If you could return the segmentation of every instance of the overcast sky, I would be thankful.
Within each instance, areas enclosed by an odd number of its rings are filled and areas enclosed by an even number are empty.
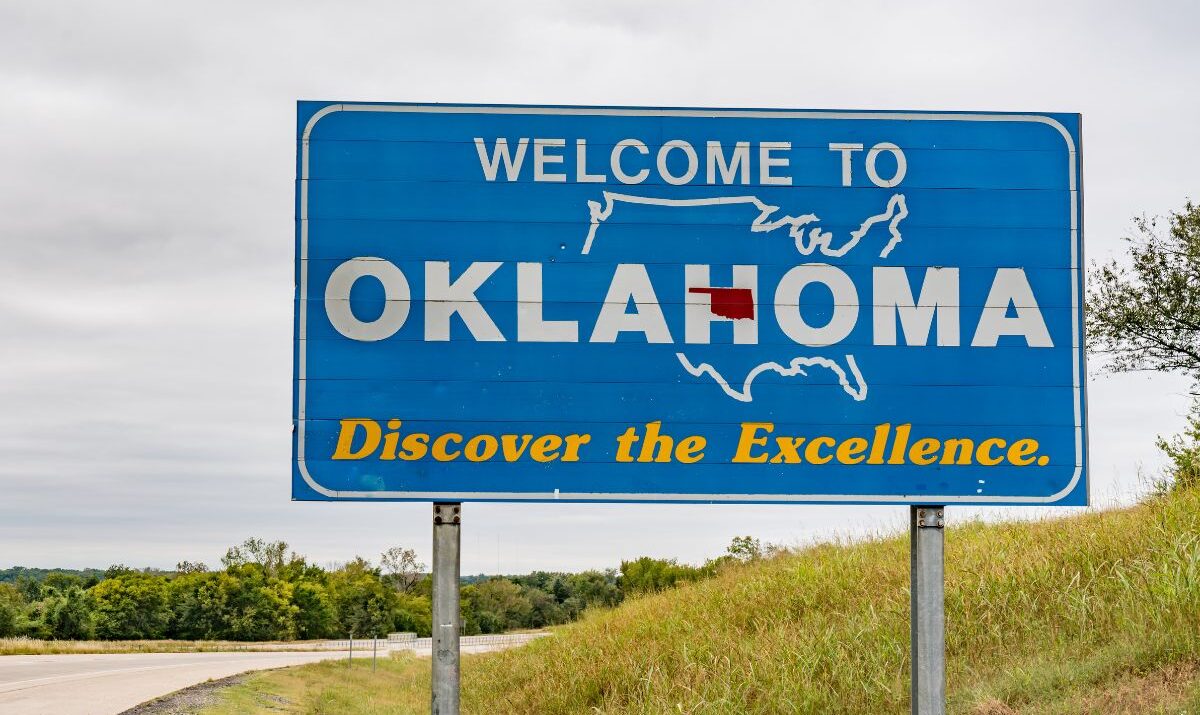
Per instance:
[[[1200,44],[1194,41],[1200,6],[1191,2],[970,3],[530,2],[78,2],[0,0],[0,492],[0,566],[172,566],[181,558],[216,563],[226,547],[252,535],[284,540],[322,564],[408,544],[429,561],[430,505],[293,503],[289,498],[296,99],[1082,112],[1087,253],[1092,260],[1114,256],[1135,214],[1163,214],[1197,197]],[[468,504],[465,509],[463,572],[604,567],[643,553],[692,561],[719,554],[735,533],[787,544],[900,527],[907,512],[901,507],[522,505]],[[1093,496],[1101,504],[1134,501],[1161,464],[1152,441],[1181,427],[1187,386],[1180,378],[1106,377],[1094,369],[1089,383]],[[975,513],[951,509],[951,520]]]

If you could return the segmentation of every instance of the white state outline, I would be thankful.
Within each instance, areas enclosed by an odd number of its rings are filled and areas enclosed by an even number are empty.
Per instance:
[[[596,234],[601,223],[610,217],[618,202],[669,207],[686,207],[751,204],[758,209],[759,215],[751,222],[750,231],[754,233],[768,233],[786,226],[798,253],[807,257],[818,249],[825,257],[843,257],[852,250],[875,224],[888,220],[890,239],[878,254],[885,259],[902,239],[898,226],[908,215],[904,194],[896,193],[891,196],[883,213],[870,216],[861,223],[859,228],[850,232],[850,239],[838,249],[830,248],[834,234],[813,227],[809,232],[809,242],[804,241],[804,228],[820,218],[812,213],[796,216],[786,215],[768,223],[769,216],[780,209],[751,195],[678,199],[651,197],[603,191],[603,208],[598,201],[587,200],[590,216],[589,230],[580,255],[589,255]],[[846,374],[836,362],[823,357],[796,357],[785,367],[774,361],[760,363],[748,372],[741,391],[734,390],[716,368],[707,362],[694,367],[683,352],[675,354],[685,369],[696,378],[708,373],[729,397],[742,402],[752,402],[751,389],[754,379],[763,372],[772,371],[786,377],[806,374],[802,367],[821,366],[835,371],[843,388],[856,402],[866,399],[867,386],[851,355],[846,356],[859,385],[858,391],[850,385]]]
[[[1083,473],[1084,442],[1082,420],[1083,366],[1085,358],[1081,353],[1079,317],[1080,269],[1078,158],[1075,143],[1068,130],[1054,118],[1035,114],[955,114],[951,113],[688,109],[619,109],[615,108],[357,104],[337,103],[324,106],[309,118],[301,137],[300,220],[300,268],[298,340],[305,341],[307,322],[307,283],[309,136],[319,120],[339,111],[468,114],[675,117],[714,118],[888,120],[1025,122],[1045,124],[1060,132],[1068,149],[1068,180],[1070,200],[1072,343],[1076,467],[1069,483],[1060,491],[1044,497],[960,495],[737,494],[637,493],[471,492],[337,491],[319,485],[309,473],[305,461],[306,350],[297,350],[297,386],[296,463],[303,479],[315,492],[333,499],[379,499],[425,501],[548,501],[559,500],[580,501],[777,503],[1002,504],[1052,504],[1073,491]]]
[[[890,219],[889,230],[891,238],[878,255],[885,259],[902,239],[897,226],[908,214],[904,194],[896,193],[890,198],[884,213],[870,216],[855,230],[850,233],[850,240],[839,249],[829,249],[834,234],[814,228],[810,231],[808,243],[804,241],[804,227],[821,219],[813,213],[797,216],[786,215],[767,224],[770,215],[780,208],[766,203],[752,195],[679,199],[640,196],[603,190],[604,207],[598,202],[589,200],[590,228],[580,255],[589,255],[599,224],[610,217],[617,203],[679,207],[751,204],[759,210],[759,214],[751,223],[750,230],[754,233],[767,233],[789,225],[788,235],[793,239],[798,254],[809,256],[818,248],[823,255],[840,258],[853,249],[874,224]]]
[[[858,385],[857,390],[852,386],[846,373],[835,361],[820,356],[792,358],[787,367],[773,361],[761,363],[749,371],[740,391],[731,387],[726,379],[710,363],[704,362],[694,366],[683,352],[677,352],[676,357],[687,372],[697,378],[707,373],[729,397],[742,402],[753,402],[751,391],[753,382],[760,373],[773,371],[784,377],[799,375],[807,375],[803,368],[817,366],[828,368],[837,375],[840,385],[847,394],[856,401],[864,401],[867,395],[868,387],[851,353],[846,355],[847,364]]]

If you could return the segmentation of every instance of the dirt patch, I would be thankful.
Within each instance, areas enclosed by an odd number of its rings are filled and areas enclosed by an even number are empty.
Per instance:
[[[1080,711],[1100,715],[1137,715],[1147,712],[1149,706],[1171,707],[1185,698],[1200,673],[1200,666],[1191,663],[1170,666],[1142,676],[1132,676],[1121,680],[1102,691],[1080,699]]]
[[[972,715],[1020,715],[1013,709],[999,700],[992,699],[977,705],[972,711]]]
[[[1060,703],[1072,712],[1087,713],[1091,715],[1143,715],[1153,708],[1167,708],[1178,705],[1188,696],[1200,675],[1200,663],[1183,663],[1169,666],[1153,672],[1141,674],[1128,674],[1108,683],[1098,685],[1094,692],[1076,695]],[[996,699],[990,699],[976,705],[971,711],[972,715],[1022,715],[1026,709],[1017,709]],[[1037,706],[1028,709],[1032,712],[1042,712]]]
[[[119,715],[194,715],[204,708],[217,703],[220,692],[227,688],[244,682],[248,675],[244,673],[217,680],[213,680],[186,688],[147,702],[125,711]]]

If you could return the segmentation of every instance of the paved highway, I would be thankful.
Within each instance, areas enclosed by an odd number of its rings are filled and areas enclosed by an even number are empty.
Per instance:
[[[157,697],[191,685],[248,671],[289,666],[333,658],[346,658],[346,652],[327,651],[323,652],[258,652],[0,656],[0,715],[113,715]]]

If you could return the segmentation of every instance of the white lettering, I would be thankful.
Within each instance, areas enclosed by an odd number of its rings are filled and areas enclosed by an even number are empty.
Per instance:
[[[331,274],[325,290],[325,309],[330,322],[337,331],[346,337],[357,341],[372,342],[383,340],[395,334],[404,324],[410,311],[410,286],[401,270],[391,262],[376,257],[357,257],[340,264]],[[357,280],[366,276],[373,276],[383,285],[385,298],[384,308],[378,318],[370,322],[364,322],[354,315],[349,302],[352,287]]]
[[[565,158],[559,154],[546,154],[548,148],[556,149],[565,146],[565,139],[549,139],[534,139],[534,180],[540,182],[565,182],[567,178],[566,173],[549,173],[545,171],[546,164],[562,164]]]
[[[761,185],[792,185],[792,178],[788,176],[772,176],[771,171],[772,167],[778,167],[785,168],[789,166],[790,159],[786,157],[772,157],[771,152],[778,150],[790,150],[791,142],[762,142],[759,146],[759,176]]]
[[[481,305],[475,293],[480,287],[502,264],[498,262],[473,262],[452,284],[449,278],[451,265],[445,261],[428,261],[425,265],[425,340],[430,341],[450,341],[450,318],[457,313],[473,337],[479,341],[505,341],[504,336]]]
[[[518,302],[517,323],[517,340],[525,342],[562,342],[571,343],[578,342],[578,321],[547,321],[543,319],[543,298],[542,263],[517,263],[517,298]]]
[[[624,150],[631,147],[644,156],[649,154],[649,148],[642,142],[635,139],[625,139],[618,142],[612,150],[610,164],[614,176],[623,184],[639,184],[646,180],[649,174],[649,170],[644,168],[632,175],[624,172],[621,163],[621,155]]]
[[[744,141],[736,143],[728,163],[726,163],[721,143],[717,141],[708,141],[706,156],[706,175],[707,183],[711,185],[716,184],[716,174],[720,172],[721,182],[726,185],[737,183],[737,175],[740,171],[740,183],[744,185],[749,184],[750,176],[750,143]]]
[[[698,170],[698,160],[697,155],[690,143],[680,140],[671,140],[664,143],[657,155],[657,166],[660,174],[667,183],[673,185],[681,185],[686,184],[694,178]],[[676,176],[671,174],[668,168],[667,159],[671,151],[676,149],[683,151],[687,159],[687,167],[683,174]]]
[[[811,346],[824,346],[836,343],[848,336],[855,326],[859,310],[857,291],[849,276],[841,270],[828,264],[802,264],[791,269],[781,278],[775,293],[775,311],[778,324],[787,337],[800,344]],[[832,316],[826,325],[818,328],[808,325],[800,314],[800,297],[803,289],[811,283],[821,283],[830,289],[833,299]]]
[[[898,185],[903,179],[906,173],[907,165],[905,155],[897,145],[887,142],[883,142],[873,146],[866,155],[866,171],[869,179],[878,187],[889,188]],[[876,162],[879,154],[884,151],[890,152],[894,156],[896,163],[896,171],[891,179],[882,179],[877,171]]]
[[[474,140],[482,170],[487,181],[495,181],[500,162],[504,163],[507,181],[516,181],[519,175],[528,144],[528,138],[519,139],[517,151],[514,158],[510,153],[506,138],[497,138],[490,158],[489,158],[484,139],[477,136]]]
[[[587,145],[585,139],[576,139],[576,181],[579,183],[603,183],[608,177],[604,174],[591,174],[587,173]]]
[[[643,332],[648,343],[671,343],[672,339],[662,311],[644,265],[640,264],[618,264],[615,271],[591,337],[590,342],[613,343],[621,332]],[[627,313],[628,302],[633,299],[635,312]]]
[[[852,152],[863,150],[863,144],[859,143],[830,143],[828,147],[830,151],[841,151],[842,187],[848,187],[852,185]]]
[[[974,336],[971,343],[972,347],[996,347],[1000,335],[1019,335],[1024,337],[1029,347],[1053,347],[1052,341],[1024,270],[1020,268],[999,268],[996,274],[988,295]],[[1006,317],[1010,304],[1015,308],[1016,317]]]
[[[914,300],[905,267],[874,267],[873,272],[873,301],[874,345],[897,345],[896,323],[899,318],[907,345],[927,345],[933,319],[937,317],[937,346],[957,346],[960,342],[959,313],[959,272],[957,268],[927,267],[918,300]]]

